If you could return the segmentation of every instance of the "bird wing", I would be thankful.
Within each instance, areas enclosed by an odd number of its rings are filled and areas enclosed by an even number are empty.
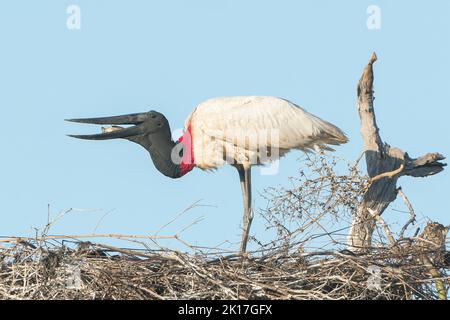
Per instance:
[[[212,138],[224,141],[228,143],[235,143],[236,139],[244,139],[249,136],[263,132],[276,132],[278,136],[278,148],[287,150],[295,148],[307,150],[320,146],[326,148],[326,144],[336,145],[347,142],[347,137],[339,128],[309,113],[305,110],[289,101],[280,98],[272,97],[251,96],[249,97],[226,97],[210,99],[198,105],[188,118],[186,122],[186,127],[190,124],[199,132]]]

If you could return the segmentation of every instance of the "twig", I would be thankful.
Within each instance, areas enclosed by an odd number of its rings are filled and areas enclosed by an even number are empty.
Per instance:
[[[35,240],[36,241],[44,241],[52,239],[71,239],[94,238],[105,238],[128,239],[175,239],[175,236],[157,236],[135,235],[113,234],[87,234],[83,235],[51,235],[32,237],[0,237],[0,243],[9,242],[31,241]]]
[[[369,178],[369,184],[375,183],[374,182],[386,177],[389,178],[395,177],[397,175],[403,171],[405,167],[404,164],[401,164],[400,167],[395,170],[389,172],[385,172],[377,175],[371,178]]]
[[[409,200],[403,192],[401,188],[398,188],[398,193],[402,198],[408,209],[409,210],[410,218],[401,229],[399,239],[403,239],[405,231],[406,231],[410,224],[414,224],[416,217],[415,212]]]

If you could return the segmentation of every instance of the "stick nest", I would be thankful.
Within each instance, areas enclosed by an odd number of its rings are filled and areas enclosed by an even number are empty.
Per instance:
[[[126,254],[98,248],[95,244],[80,241],[76,250],[64,246],[47,248],[42,240],[39,247],[30,242],[18,243],[0,251],[1,271],[0,276],[0,298],[5,299],[413,299],[436,299],[438,295],[435,284],[437,280],[448,283],[448,277],[442,274],[439,279],[433,277],[421,259],[422,251],[410,249],[400,255],[387,248],[381,248],[368,254],[357,255],[344,251],[315,252],[305,253],[300,251],[287,254],[272,252],[260,257],[242,257],[233,255],[210,259],[205,257],[175,252],[139,252]],[[438,269],[449,271],[443,259]],[[433,255],[437,252],[427,252]]]

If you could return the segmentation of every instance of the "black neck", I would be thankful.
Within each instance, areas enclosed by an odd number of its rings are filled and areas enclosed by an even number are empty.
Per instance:
[[[144,136],[142,136],[134,140],[133,141],[139,144],[149,151],[152,160],[157,170],[166,176],[172,178],[177,178],[181,177],[180,169],[180,165],[173,162],[171,156],[175,146],[179,143],[178,142],[174,142],[171,137],[163,132],[156,133]]]

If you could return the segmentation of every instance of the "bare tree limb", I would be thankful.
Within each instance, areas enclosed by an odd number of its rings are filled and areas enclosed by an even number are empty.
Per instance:
[[[357,87],[357,108],[361,122],[360,129],[364,145],[364,151],[370,184],[364,195],[362,202],[353,218],[348,237],[348,246],[351,251],[367,251],[371,246],[372,235],[375,227],[375,216],[380,216],[392,201],[396,199],[398,190],[396,185],[398,178],[402,176],[425,177],[441,172],[446,164],[441,162],[445,157],[438,153],[429,153],[417,158],[412,158],[405,152],[398,148],[393,148],[382,140],[376,120],[374,108],[373,83],[374,79],[373,68],[373,63],[378,59],[374,52],[363,71]]]

